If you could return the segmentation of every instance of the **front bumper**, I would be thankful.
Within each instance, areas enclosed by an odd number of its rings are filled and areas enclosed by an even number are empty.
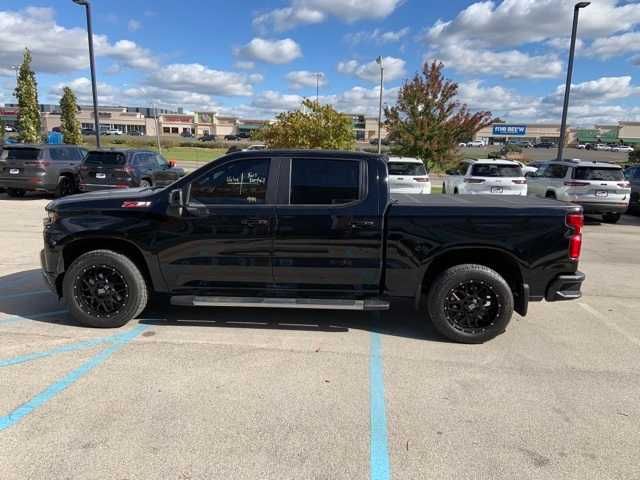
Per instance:
[[[47,257],[44,249],[40,251],[41,272],[43,277],[48,287],[57,295],[59,294],[56,285],[57,275],[54,271],[50,271],[50,268],[47,263]]]
[[[547,289],[545,299],[549,302],[557,301],[574,300],[582,297],[581,286],[585,279],[585,274],[579,271],[573,274],[566,274],[558,275],[549,285]]]

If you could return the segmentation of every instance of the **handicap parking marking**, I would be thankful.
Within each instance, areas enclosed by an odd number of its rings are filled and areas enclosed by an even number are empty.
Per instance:
[[[125,336],[129,333],[127,332],[105,337],[103,337],[61,345],[50,350],[26,354],[6,359],[0,359],[0,368],[10,366],[60,354],[75,351],[91,349],[103,344],[117,342],[121,337]]]
[[[47,312],[35,314],[29,314],[25,316],[15,315],[11,315],[5,318],[0,319],[0,326],[14,323],[22,321],[35,320],[61,314],[68,313],[68,310],[59,310],[55,311]]]
[[[115,353],[129,343],[144,331],[150,327],[146,325],[138,325],[115,339],[109,347],[96,354],[80,366],[49,386],[39,393],[6,415],[0,418],[0,432],[16,424],[25,417],[44,405],[57,395],[71,386],[80,379],[107,360]]]
[[[370,476],[371,480],[389,480],[390,476],[390,472],[388,448],[388,436],[384,393],[383,362],[381,354],[382,349],[381,344],[381,335],[376,332],[371,332],[370,337],[370,350],[369,377],[370,389]]]
[[[35,295],[52,294],[51,290],[45,289],[41,290],[40,290],[25,292],[18,293],[6,295],[0,295],[0,301],[3,300],[26,297]]]

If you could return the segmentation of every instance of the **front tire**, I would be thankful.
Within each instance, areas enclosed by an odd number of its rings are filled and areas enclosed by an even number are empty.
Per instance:
[[[71,315],[82,325],[100,328],[116,328],[124,325],[139,315],[144,309],[148,300],[148,289],[144,278],[138,267],[127,256],[108,250],[94,250],[86,253],[77,258],[66,273],[63,282],[63,296],[68,304]]]
[[[607,213],[603,215],[603,222],[608,223],[614,224],[618,222],[621,218],[621,214],[619,213]]]
[[[464,264],[451,267],[439,275],[429,290],[427,298],[427,312],[436,330],[449,339],[460,343],[473,344],[483,343],[504,332],[513,315],[514,303],[512,291],[503,277],[495,271],[483,265],[471,264]]]

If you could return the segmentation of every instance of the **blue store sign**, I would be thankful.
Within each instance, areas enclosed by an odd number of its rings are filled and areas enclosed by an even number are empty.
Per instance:
[[[526,135],[527,126],[525,126],[501,124],[497,124],[493,126],[493,135],[506,136],[522,136]]]

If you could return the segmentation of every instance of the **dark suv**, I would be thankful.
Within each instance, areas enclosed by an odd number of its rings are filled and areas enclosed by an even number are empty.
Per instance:
[[[629,209],[629,213],[640,214],[640,165],[636,165],[627,168],[624,173],[626,179],[630,182],[631,190]]]
[[[0,188],[5,188],[10,197],[23,197],[27,191],[37,191],[53,193],[59,198],[76,192],[78,172],[87,150],[71,145],[43,145],[13,144],[6,145],[0,154]]]
[[[168,185],[184,175],[184,170],[175,166],[173,162],[169,162],[161,155],[156,152],[144,150],[114,149],[110,150],[90,150],[80,168],[80,178],[79,189],[84,192],[104,189],[161,186]]]

